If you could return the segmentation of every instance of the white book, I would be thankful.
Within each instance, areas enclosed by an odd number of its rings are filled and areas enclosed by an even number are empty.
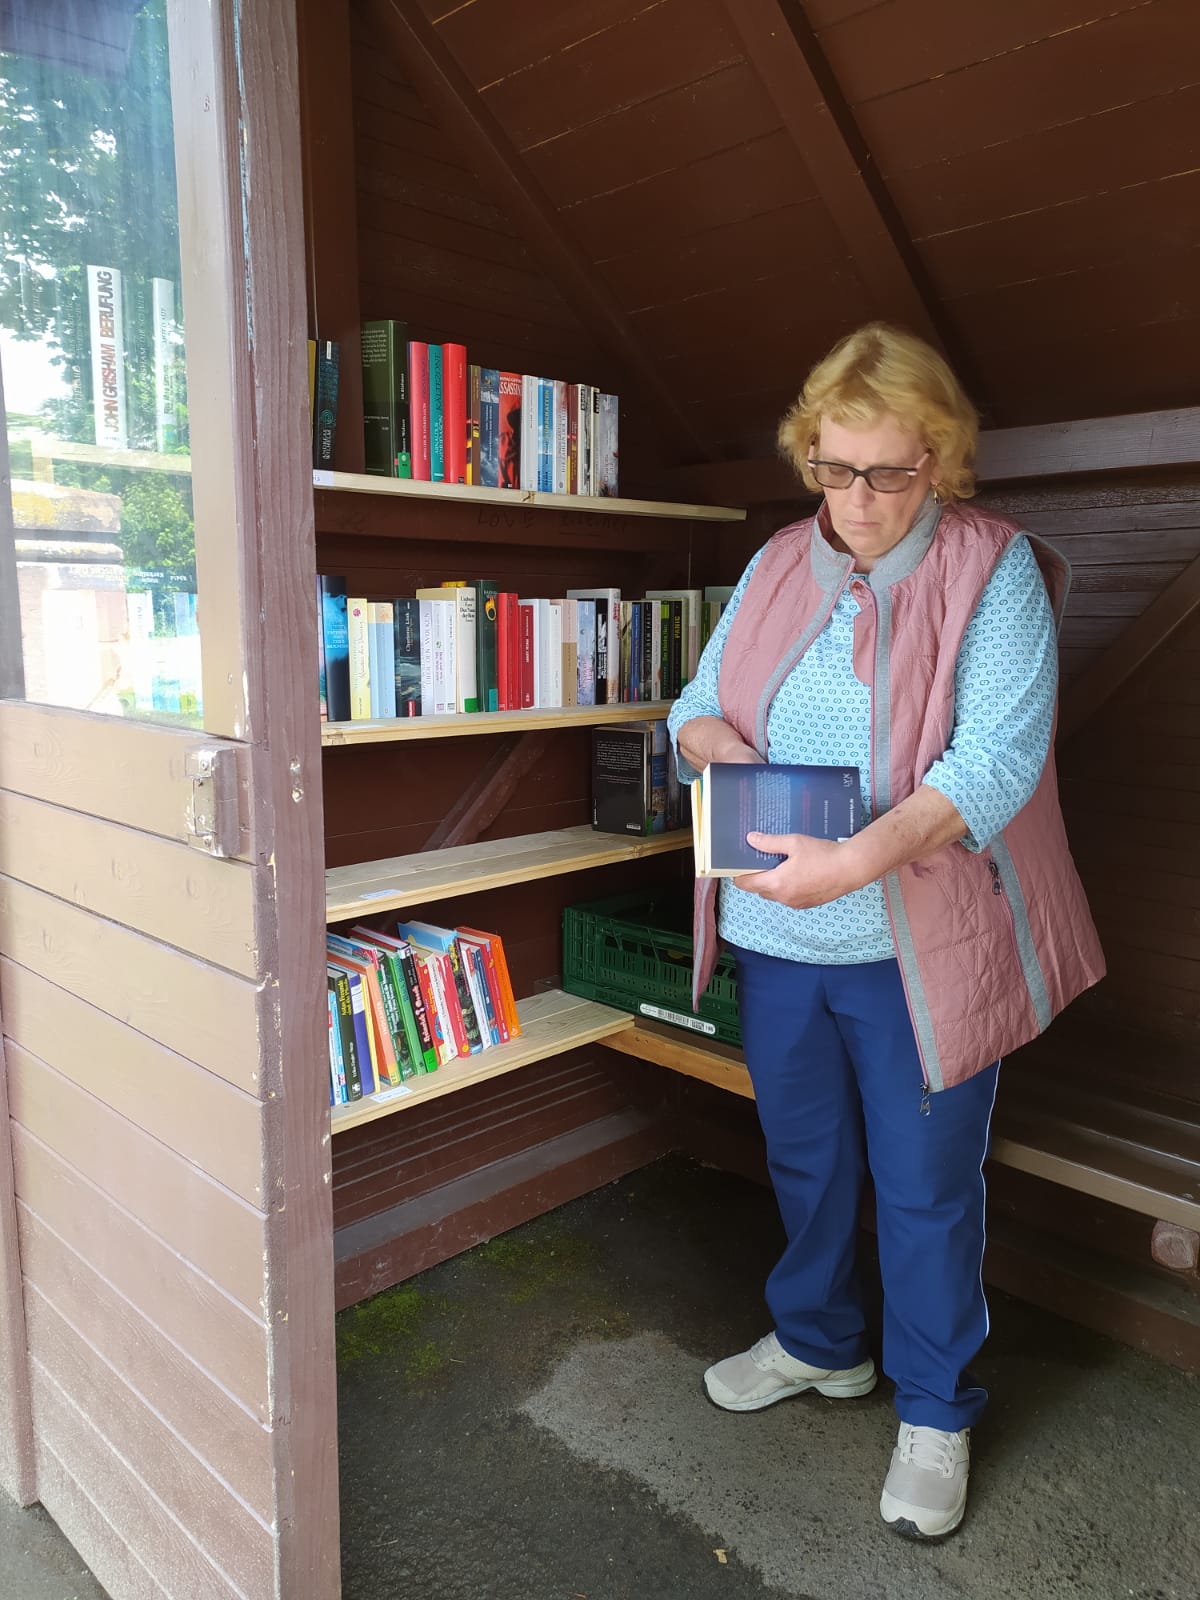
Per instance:
[[[521,490],[536,490],[538,486],[538,401],[539,380],[536,376],[522,375],[520,422],[521,427],[520,484]]]
[[[436,701],[433,636],[434,632],[434,603],[429,601],[419,601],[420,620],[419,624],[421,714],[427,716],[434,714]]]
[[[564,706],[563,670],[563,601],[550,599],[546,601],[545,621],[547,638],[546,651],[546,664],[549,682],[547,704],[557,707]]]
[[[446,591],[438,590],[436,599],[420,598],[422,638],[422,714],[446,715],[457,713],[456,686],[456,637],[455,604],[451,599],[440,598]],[[428,630],[430,641],[430,659],[429,677],[433,711],[426,712],[425,655],[425,635]]]

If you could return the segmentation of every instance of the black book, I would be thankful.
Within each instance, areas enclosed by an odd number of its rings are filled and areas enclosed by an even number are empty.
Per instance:
[[[365,469],[367,473],[393,477],[412,478],[408,360],[408,327],[405,322],[381,319],[363,323],[361,333],[364,442]]]
[[[649,729],[640,723],[592,729],[592,826],[595,831],[616,834],[645,835],[652,831],[654,812],[652,801],[652,743]]]
[[[313,467],[328,469],[333,466],[338,402],[339,364],[339,345],[333,341],[319,341],[317,347],[313,445]]]
[[[421,714],[420,602],[412,598],[398,598],[393,603],[393,628],[396,713],[398,717],[415,717]]]

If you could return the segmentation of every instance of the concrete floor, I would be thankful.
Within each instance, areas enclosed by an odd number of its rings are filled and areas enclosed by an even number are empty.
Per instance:
[[[992,1336],[977,1369],[993,1393],[988,1417],[976,1434],[972,1501],[961,1533],[940,1547],[913,1547],[878,1522],[877,1495],[896,1430],[888,1386],[850,1403],[804,1396],[757,1415],[727,1416],[700,1395],[703,1366],[765,1332],[760,1286],[780,1241],[770,1194],[740,1180],[673,1157],[432,1270],[338,1318],[344,1600],[1200,1600],[1200,1381],[1001,1296],[992,1296]],[[0,1600],[104,1600],[103,1594],[45,1516],[0,1505]]]

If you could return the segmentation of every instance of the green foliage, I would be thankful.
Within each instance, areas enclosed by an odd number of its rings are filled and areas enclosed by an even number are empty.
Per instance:
[[[121,492],[121,544],[126,566],[155,569],[179,580],[177,588],[194,592],[196,587],[194,525],[189,503],[166,474],[155,472],[137,474]]]

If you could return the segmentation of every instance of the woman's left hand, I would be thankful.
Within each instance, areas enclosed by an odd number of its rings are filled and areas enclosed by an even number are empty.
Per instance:
[[[738,888],[792,908],[810,908],[831,902],[863,886],[863,880],[854,871],[854,854],[848,843],[817,839],[801,834],[776,836],[752,832],[747,835],[748,844],[767,853],[786,855],[786,860],[771,870],[737,875],[735,882]]]

